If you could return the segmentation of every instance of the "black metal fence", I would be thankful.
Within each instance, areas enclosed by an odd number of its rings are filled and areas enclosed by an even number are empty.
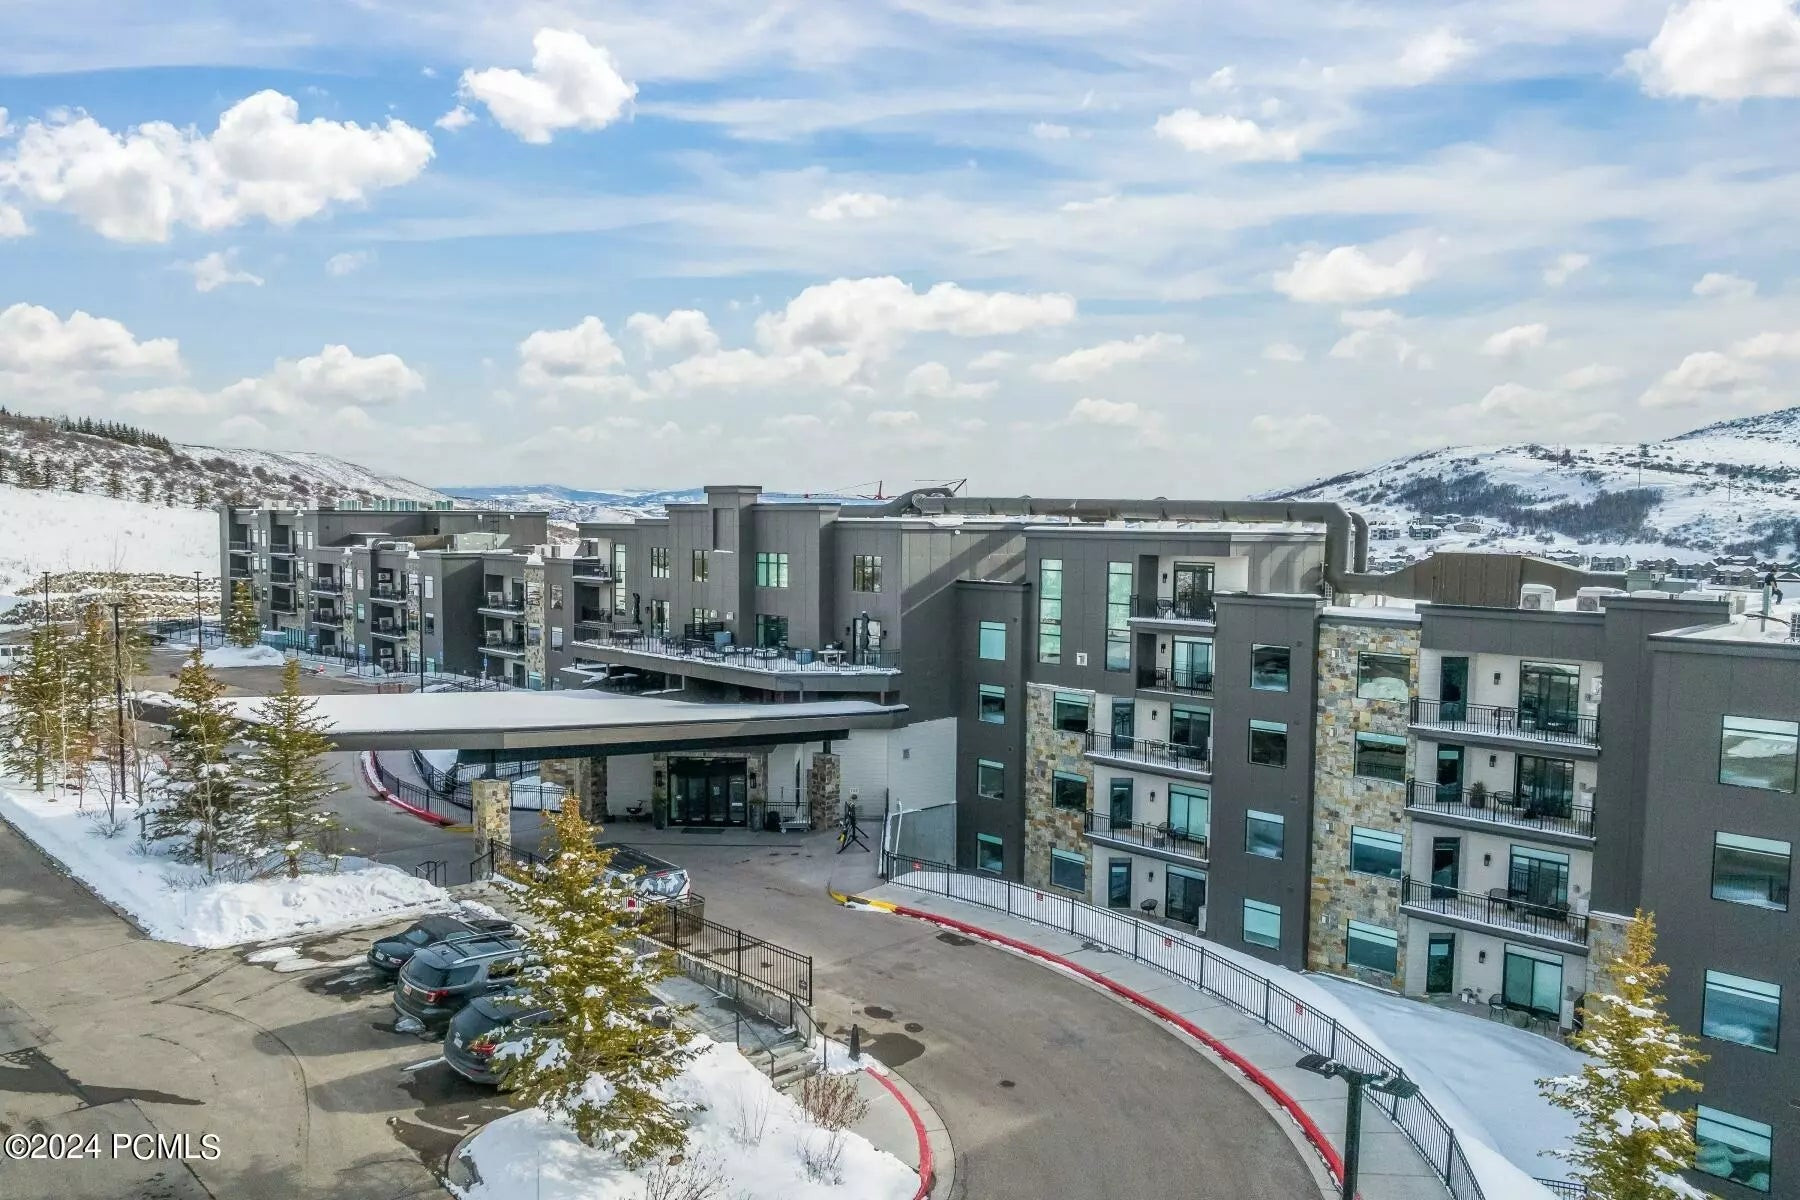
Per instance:
[[[1090,730],[1086,735],[1086,749],[1088,753],[1153,765],[1161,765],[1203,773],[1211,771],[1210,749],[1203,746],[1198,747],[1179,742],[1126,737],[1099,730]]]
[[[1514,707],[1415,698],[1411,702],[1411,718],[1413,722],[1478,733],[1485,733],[1544,742],[1570,742],[1597,746],[1599,742],[1599,720],[1597,716],[1563,712],[1527,713]]]
[[[154,645],[166,645],[172,642],[192,645],[196,639],[195,630],[199,630],[198,642],[202,647],[222,645],[225,640],[225,631],[222,621],[190,618],[156,619],[146,623],[145,627]]]
[[[1568,905],[1534,903],[1506,888],[1496,888],[1486,893],[1469,892],[1405,876],[1402,880],[1401,902],[1404,906],[1497,927],[1585,945],[1588,926],[1588,915],[1571,911]]]
[[[791,997],[803,1006],[809,1006],[813,996],[813,958],[704,918],[697,905],[659,905],[657,921],[647,922],[644,932],[654,940],[670,948],[710,962],[756,984]]]
[[[1413,779],[1409,784],[1408,807],[1419,811],[1459,816],[1467,819],[1553,831],[1588,837],[1594,836],[1594,808],[1590,805],[1576,805],[1571,799],[1545,798],[1500,789],[1468,788]]]
[[[1588,1190],[1585,1184],[1574,1181],[1553,1180],[1540,1178],[1535,1180],[1538,1184],[1556,1196],[1572,1198],[1570,1200],[1584,1200],[1588,1195]]]

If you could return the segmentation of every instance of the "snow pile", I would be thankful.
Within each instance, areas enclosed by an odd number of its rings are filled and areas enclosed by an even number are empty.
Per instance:
[[[738,1200],[912,1200],[920,1183],[917,1174],[892,1155],[874,1148],[867,1139],[853,1132],[844,1132],[839,1183],[810,1180],[801,1156],[804,1147],[820,1145],[829,1135],[731,1046],[697,1038],[700,1053],[669,1088],[670,1099],[702,1106],[692,1116],[688,1160],[715,1163],[726,1181],[719,1194]],[[642,1200],[650,1168],[627,1169],[613,1153],[588,1148],[569,1130],[533,1109],[503,1117],[483,1128],[460,1152],[473,1170],[473,1182],[455,1190],[467,1200]],[[767,1120],[758,1136],[734,1137],[733,1127],[743,1128],[741,1115],[767,1110]]]
[[[204,666],[221,669],[245,667],[283,666],[286,657],[278,650],[268,645],[260,645],[245,647],[227,645],[206,649],[203,655]]]
[[[449,895],[438,887],[395,868],[348,856],[339,861],[337,871],[252,882],[231,882],[208,878],[202,868],[139,849],[132,806],[119,807],[127,826],[111,838],[101,836],[105,805],[90,798],[82,808],[71,794],[56,796],[15,785],[0,787],[0,815],[109,904],[130,914],[151,938],[192,946],[215,948],[414,915],[451,906]]]
[[[219,520],[217,512],[146,504],[99,494],[27,489],[0,484],[0,592],[29,592],[43,572],[110,571],[217,576],[219,569]]]

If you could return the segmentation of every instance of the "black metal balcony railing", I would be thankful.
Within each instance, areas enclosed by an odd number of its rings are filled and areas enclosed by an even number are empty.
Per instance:
[[[1484,894],[1471,892],[1407,877],[1402,880],[1402,904],[1410,908],[1559,940],[1586,944],[1588,915],[1574,912],[1565,904],[1539,904],[1530,902],[1504,888],[1495,888]]]
[[[228,551],[232,553],[241,554],[247,554],[250,550],[250,546],[247,540],[241,540],[233,539],[228,541]]]
[[[1208,859],[1208,838],[1206,833],[1171,827],[1167,822],[1156,824],[1117,820],[1107,813],[1089,811],[1084,814],[1084,831],[1091,835],[1118,843],[1123,843],[1181,854],[1204,860]]]
[[[576,561],[572,567],[571,576],[574,581],[579,583],[596,584],[610,583],[612,579],[609,568],[601,564]]]
[[[1179,692],[1189,694],[1211,694],[1213,686],[1213,673],[1187,669],[1177,669],[1148,666],[1138,668],[1137,684],[1139,688]]]
[[[375,582],[370,589],[370,597],[375,600],[394,601],[404,600],[406,595],[404,587],[400,584],[389,582]]]
[[[503,591],[488,591],[484,596],[485,603],[482,607],[492,610],[501,610],[523,612],[525,605],[524,597],[520,595],[509,595]]]
[[[1122,737],[1104,731],[1090,730],[1085,737],[1087,754],[1209,773],[1211,768],[1209,747],[1196,747],[1177,742]]]
[[[247,567],[241,567],[233,565],[229,569],[229,578],[236,580],[247,580],[251,578],[251,570]]]
[[[1591,806],[1574,804],[1569,801],[1546,800],[1503,790],[1466,789],[1412,779],[1409,783],[1408,808],[1424,815],[1440,814],[1513,826],[1539,829],[1588,837],[1594,837],[1594,811]]]
[[[311,588],[314,593],[337,595],[342,593],[342,584],[340,580],[334,577],[316,577],[311,580]]]
[[[1411,722],[1479,733],[1486,733],[1542,742],[1571,742],[1597,746],[1599,742],[1599,720],[1597,716],[1566,712],[1527,714],[1514,707],[1498,706],[1416,698],[1411,701]]]
[[[1133,617],[1172,620],[1214,621],[1215,611],[1212,593],[1166,597],[1156,596],[1132,596],[1131,609]]]
[[[296,555],[298,547],[295,543],[272,542],[269,549],[271,555],[288,557]]]
[[[611,622],[582,620],[575,622],[573,629],[573,641],[602,643],[606,641],[613,627]]]
[[[377,618],[372,625],[372,631],[379,634],[400,635],[406,633],[406,621],[390,618]]]
[[[526,643],[523,637],[508,638],[499,633],[490,632],[485,635],[483,648],[501,652],[522,652],[525,648]]]
[[[613,628],[606,636],[607,645],[641,654],[776,673],[830,673],[895,672],[901,669],[897,652],[868,649],[858,651],[838,648],[760,647],[731,643],[722,646],[708,637],[682,638],[651,636],[635,628]]]

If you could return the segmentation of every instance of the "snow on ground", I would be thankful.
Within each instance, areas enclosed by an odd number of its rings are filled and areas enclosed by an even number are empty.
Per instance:
[[[209,879],[200,867],[177,862],[162,854],[140,852],[133,809],[121,806],[120,816],[132,818],[126,828],[110,839],[100,834],[104,803],[89,798],[84,809],[70,793],[57,797],[11,782],[0,788],[0,815],[104,900],[130,914],[151,938],[207,949],[275,939],[451,908],[446,891],[400,870],[358,858],[344,857],[336,872],[240,883]]]
[[[46,571],[121,571],[217,577],[219,569],[219,522],[217,512],[146,504],[99,494],[27,489],[0,484],[0,592],[31,591],[31,584]]]
[[[286,657],[278,650],[268,645],[260,645],[245,647],[227,645],[210,648],[204,651],[203,660],[206,667],[218,669],[246,667],[283,666]]]
[[[919,1183],[916,1173],[892,1155],[876,1149],[860,1134],[844,1132],[840,1183],[809,1181],[801,1157],[801,1146],[821,1144],[828,1135],[812,1123],[795,1101],[776,1091],[768,1079],[732,1047],[699,1038],[700,1053],[670,1088],[671,1097],[705,1106],[692,1115],[688,1160],[710,1160],[723,1169],[727,1184],[718,1194],[738,1200],[912,1200]],[[472,1161],[475,1182],[455,1190],[466,1200],[642,1200],[647,1170],[628,1170],[612,1153],[585,1147],[568,1128],[550,1121],[539,1109],[531,1109],[490,1122],[464,1146],[462,1154]],[[732,1136],[732,1125],[740,1112],[766,1107],[769,1119],[760,1137],[747,1146]]]

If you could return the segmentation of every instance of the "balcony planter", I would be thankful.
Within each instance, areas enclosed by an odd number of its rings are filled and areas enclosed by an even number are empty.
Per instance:
[[[1480,781],[1472,784],[1468,790],[1468,803],[1471,808],[1481,809],[1486,807],[1488,795],[1486,785]]]

